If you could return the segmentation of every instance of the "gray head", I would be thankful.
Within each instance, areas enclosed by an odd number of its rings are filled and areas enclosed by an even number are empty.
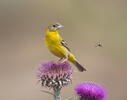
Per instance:
[[[64,26],[59,23],[55,23],[57,24],[52,24],[48,26],[48,28],[50,31],[54,31],[58,30]]]

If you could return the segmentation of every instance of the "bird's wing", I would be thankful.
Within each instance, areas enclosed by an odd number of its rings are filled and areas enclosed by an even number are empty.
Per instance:
[[[61,39],[61,43],[68,51],[72,51],[68,48],[66,41],[62,40]]]

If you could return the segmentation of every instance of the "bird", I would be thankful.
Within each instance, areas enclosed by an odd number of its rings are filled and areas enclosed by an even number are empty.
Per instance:
[[[47,47],[50,52],[61,59],[58,60],[64,62],[64,61],[68,61],[74,64],[80,72],[86,71],[86,69],[82,66],[71,52],[71,51],[68,46],[67,44],[62,38],[59,33],[60,29],[63,28],[63,25],[59,24],[61,23],[58,23],[54,24],[50,24],[46,30],[45,40],[44,38],[44,40]]]

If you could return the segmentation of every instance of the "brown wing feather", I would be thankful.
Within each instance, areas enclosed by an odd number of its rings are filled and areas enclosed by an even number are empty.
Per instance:
[[[68,47],[66,42],[63,40],[62,39],[61,44],[69,51],[71,51]]]

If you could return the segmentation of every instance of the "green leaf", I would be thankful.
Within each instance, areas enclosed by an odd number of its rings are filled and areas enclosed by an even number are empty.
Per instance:
[[[64,100],[71,100],[75,97],[71,97],[67,99]]]
[[[73,96],[64,100],[71,100],[75,98],[76,97],[78,96]]]
[[[53,93],[45,90],[41,90],[41,92],[43,92],[49,94],[53,96],[55,96]]]

